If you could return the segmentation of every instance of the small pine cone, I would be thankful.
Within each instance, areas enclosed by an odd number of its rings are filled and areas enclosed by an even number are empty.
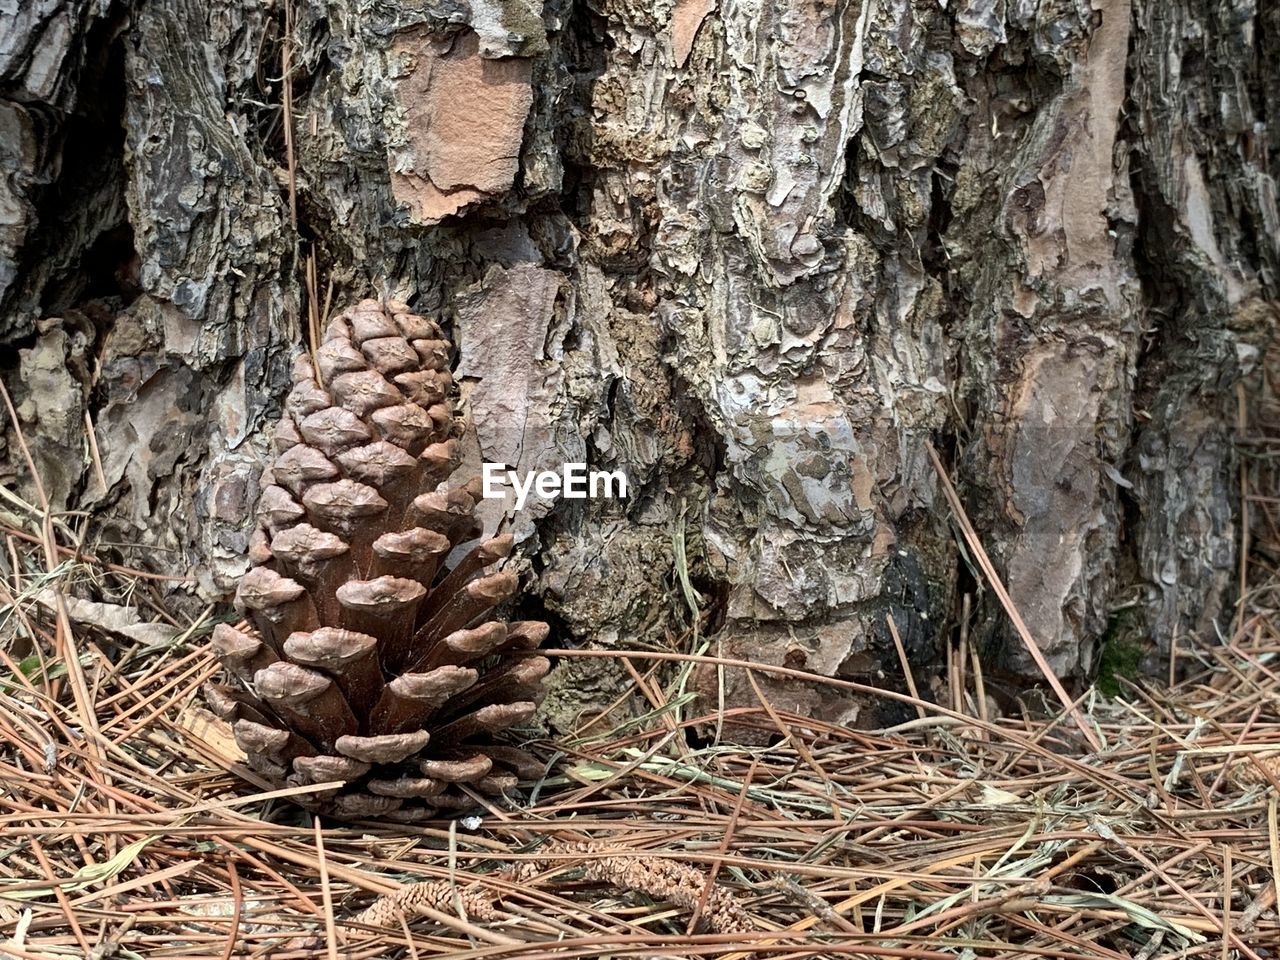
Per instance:
[[[512,746],[485,748],[494,733],[526,720],[534,712],[550,662],[534,653],[548,634],[546,623],[492,621],[490,611],[516,593],[517,579],[510,571],[492,571],[514,545],[508,534],[479,543],[480,526],[474,515],[479,484],[446,485],[459,460],[447,342],[436,323],[410,313],[404,303],[363,301],[330,324],[314,356],[299,355],[283,417],[274,435],[275,460],[265,472],[250,555],[254,565],[238,586],[235,605],[248,624],[218,627],[211,647],[237,683],[208,690],[211,707],[229,722],[254,771],[280,786],[345,781],[344,786],[298,798],[307,807],[338,817],[415,820],[471,804],[460,784],[482,793],[501,793],[530,772],[531,758]],[[445,560],[457,546],[476,541],[451,568]]]
[[[1271,786],[1273,782],[1280,781],[1280,753],[1254,754],[1237,759],[1230,770],[1231,778],[1238,786],[1245,787],[1257,785],[1265,787]]]

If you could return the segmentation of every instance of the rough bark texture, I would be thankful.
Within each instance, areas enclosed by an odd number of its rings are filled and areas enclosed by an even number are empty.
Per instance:
[[[398,297],[448,330],[460,348],[454,372],[472,421],[466,456],[535,470],[574,460],[629,473],[630,500],[542,503],[514,518],[517,549],[531,561],[525,606],[555,619],[562,642],[633,645],[679,634],[688,617],[674,545],[683,536],[715,651],[896,685],[887,613],[923,671],[952,635],[959,592],[977,593],[975,631],[994,670],[1025,678],[1034,671],[957,547],[925,446],[939,448],[1029,627],[1064,680],[1088,679],[1102,639],[1123,625],[1159,654],[1176,635],[1208,634],[1232,612],[1238,543],[1237,385],[1254,392],[1275,336],[1280,237],[1275,158],[1280,148],[1280,8],[1257,0],[816,0],[800,3],[483,0],[327,0],[294,11],[291,44],[297,231],[291,225],[280,82],[283,9],[211,0],[50,0],[0,9],[0,338],[16,349],[1,361],[54,502],[93,510],[93,536],[142,546],[157,567],[194,571],[205,594],[225,594],[245,567],[258,478],[301,334],[298,254],[315,252],[322,298]],[[568,666],[553,674],[545,713],[559,724],[609,690],[609,671]],[[766,685],[774,706],[852,722],[864,705],[800,685]],[[86,410],[95,424],[107,489],[94,478],[81,426]],[[725,676],[729,702],[755,701],[745,678]],[[694,678],[714,703],[721,680]]]

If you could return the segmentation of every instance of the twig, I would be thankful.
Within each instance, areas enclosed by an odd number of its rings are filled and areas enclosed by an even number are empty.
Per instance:
[[[916,701],[915,708],[918,715],[923,720],[926,716],[926,712],[920,699],[913,673],[894,619],[891,614],[887,614],[886,619],[888,628],[898,655],[910,696]],[[958,710],[962,709],[962,705],[954,698],[951,709]]]
[[[1055,674],[1027,627],[1006,589],[970,521],[943,465],[932,445],[926,442],[926,447],[942,486],[944,494],[961,529],[967,544],[1013,624],[1021,640],[1042,674],[1093,750],[1098,753],[1102,747],[1096,735]]]

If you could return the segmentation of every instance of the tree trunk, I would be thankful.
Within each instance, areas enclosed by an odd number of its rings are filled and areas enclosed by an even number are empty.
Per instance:
[[[886,623],[892,617],[923,687],[955,639],[962,595],[975,599],[969,637],[982,649],[995,691],[1039,676],[951,521],[928,445],[938,450],[1014,602],[1055,672],[1070,686],[1095,675],[1103,638],[1138,637],[1155,664],[1178,637],[1210,636],[1233,615],[1241,537],[1239,432],[1256,436],[1273,410],[1280,247],[1275,158],[1280,151],[1280,7],[1252,0],[815,0],[792,4],[502,0],[264,4],[242,0],[42,0],[0,11],[0,363],[52,509],[89,511],[83,534],[131,563],[193,575],[203,598],[225,598],[244,569],[260,473],[294,354],[315,331],[305,318],[368,296],[400,298],[448,328],[459,348],[455,374],[470,413],[469,458],[533,471],[576,461],[628,474],[629,499],[535,502],[512,518],[530,613],[553,620],[560,644],[694,648],[899,688],[902,674]],[[884,714],[820,686],[762,681],[772,705],[838,722],[876,722]],[[559,666],[545,712],[559,726],[611,693],[622,671]],[[747,676],[694,674],[710,706],[756,702]],[[39,500],[10,429],[6,469],[29,503]]]

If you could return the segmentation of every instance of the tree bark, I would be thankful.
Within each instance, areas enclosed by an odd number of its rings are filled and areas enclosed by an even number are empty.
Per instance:
[[[470,413],[469,459],[551,470],[568,460],[628,474],[629,499],[538,503],[512,517],[530,612],[553,620],[562,644],[673,644],[900,688],[901,672],[885,621],[892,616],[923,684],[954,641],[962,594],[975,596],[972,630],[998,687],[1036,679],[1035,669],[954,531],[927,448],[939,450],[1012,597],[1057,675],[1074,685],[1094,675],[1103,638],[1128,633],[1158,662],[1178,637],[1209,636],[1234,613],[1241,517],[1238,436],[1268,429],[1264,355],[1275,359],[1280,241],[1275,158],[1280,148],[1280,8],[1250,0],[814,0],[796,3],[485,0],[332,0],[289,7],[231,0],[45,0],[0,13],[0,363],[53,508],[90,511],[86,535],[130,561],[196,577],[201,598],[225,598],[243,570],[262,460],[309,314],[371,295],[405,300],[449,329],[459,348],[455,374]],[[772,705],[836,722],[878,722],[883,712],[815,685],[765,682]],[[558,667],[544,713],[562,727],[619,681],[594,665]],[[709,705],[756,702],[746,676],[694,676]],[[30,502],[38,500],[9,430],[7,471]],[[83,425],[93,423],[101,478]]]

